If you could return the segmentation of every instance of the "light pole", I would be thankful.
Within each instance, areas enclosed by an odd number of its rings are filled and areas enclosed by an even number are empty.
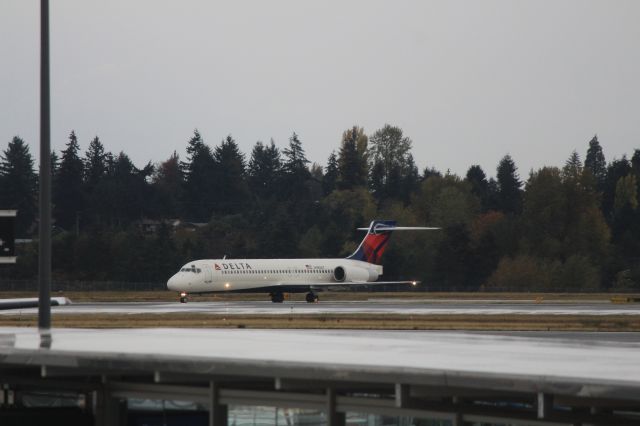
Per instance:
[[[38,327],[42,330],[50,330],[51,322],[50,293],[51,289],[51,161],[50,138],[50,96],[49,63],[49,0],[41,0],[41,28],[40,73],[40,164],[39,187],[39,213],[40,217],[39,230],[39,280]]]

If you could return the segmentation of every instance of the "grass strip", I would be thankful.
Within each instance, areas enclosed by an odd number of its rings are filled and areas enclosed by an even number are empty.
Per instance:
[[[57,314],[53,316],[53,326],[64,328],[136,328],[159,327],[194,328],[243,328],[266,329],[327,329],[398,330],[470,330],[493,331],[595,331],[636,332],[640,331],[640,316],[620,315],[587,316],[583,315],[513,315],[404,315],[400,314],[372,315],[366,314],[270,315],[237,315],[229,316],[214,314],[183,314],[137,314],[117,315],[113,314],[71,315]],[[37,325],[37,315],[28,315],[16,316],[0,316],[0,326],[26,326],[33,327]]]

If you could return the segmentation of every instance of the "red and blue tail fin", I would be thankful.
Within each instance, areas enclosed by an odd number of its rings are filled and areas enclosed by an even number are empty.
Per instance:
[[[373,220],[368,228],[357,228],[360,230],[367,230],[367,234],[354,253],[346,259],[358,260],[376,264],[381,264],[381,258],[385,250],[390,237],[393,231],[437,230],[441,228],[435,227],[400,227],[396,226],[396,221],[384,220]]]
[[[358,228],[362,230],[367,229],[367,234],[354,253],[346,258],[348,259],[358,260],[376,264],[381,264],[381,258],[385,250],[391,234],[395,228],[396,221],[382,220],[376,220],[371,222],[369,228]]]

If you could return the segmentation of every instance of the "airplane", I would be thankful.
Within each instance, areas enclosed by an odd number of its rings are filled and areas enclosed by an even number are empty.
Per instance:
[[[435,230],[441,228],[427,227],[398,227],[395,220],[373,220],[368,228],[357,228],[368,232],[354,253],[345,258],[287,259],[225,259],[197,260],[187,263],[166,282],[168,290],[180,292],[180,303],[186,303],[189,293],[214,293],[237,292],[269,293],[272,303],[283,303],[285,293],[306,292],[305,300],[309,303],[318,302],[319,298],[316,292],[322,290],[338,290],[360,286],[394,284],[418,285],[419,281],[377,281],[383,273],[381,258],[393,231],[422,230]]]

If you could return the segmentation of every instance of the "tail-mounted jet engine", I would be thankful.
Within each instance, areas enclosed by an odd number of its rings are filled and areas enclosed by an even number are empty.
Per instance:
[[[337,282],[364,282],[372,280],[371,274],[367,269],[363,268],[343,266],[337,266],[333,272],[333,279]],[[373,279],[377,278],[376,275]]]

